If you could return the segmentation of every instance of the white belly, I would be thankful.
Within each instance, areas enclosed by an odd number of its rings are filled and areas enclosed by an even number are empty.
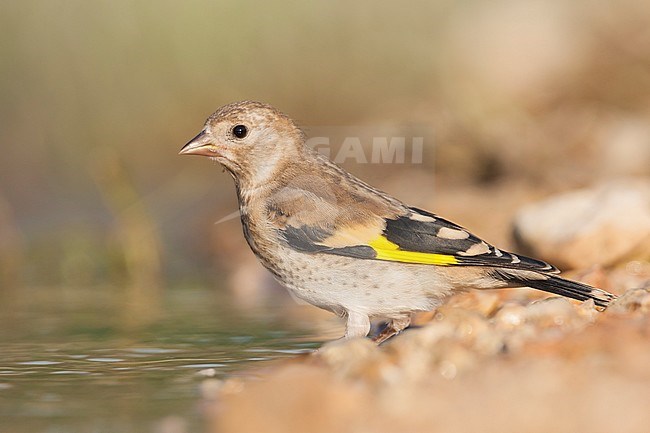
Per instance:
[[[279,252],[275,271],[279,280],[297,297],[309,303],[340,314],[346,311],[353,311],[373,316],[389,316],[412,311],[427,311],[436,307],[453,292],[453,285],[432,266],[412,265],[372,260],[365,260],[326,254],[309,255],[283,247]]]

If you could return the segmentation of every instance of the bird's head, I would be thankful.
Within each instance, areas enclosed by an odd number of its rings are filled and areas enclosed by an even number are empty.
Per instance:
[[[283,165],[299,156],[304,150],[304,139],[301,131],[290,118],[269,105],[252,101],[243,101],[226,105],[220,108],[208,118],[202,131],[181,149],[180,155],[197,155],[208,156],[223,165],[237,180],[255,185],[265,182]]]

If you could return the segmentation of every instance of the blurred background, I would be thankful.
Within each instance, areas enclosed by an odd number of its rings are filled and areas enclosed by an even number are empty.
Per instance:
[[[253,258],[246,250],[237,219],[218,225],[212,224],[237,208],[230,178],[206,160],[177,157],[178,149],[201,128],[203,121],[214,109],[233,100],[252,99],[268,102],[289,114],[309,133],[311,127],[341,126],[409,128],[427,126],[423,164],[345,165],[348,169],[413,204],[459,211],[452,216],[481,233],[481,221],[461,212],[465,198],[460,194],[448,199],[445,190],[475,187],[529,189],[538,194],[587,185],[612,177],[650,173],[650,7],[644,1],[600,2],[579,1],[415,2],[406,7],[362,2],[279,3],[194,1],[189,3],[128,1],[68,1],[2,2],[0,139],[5,153],[0,160],[0,251],[3,287],[22,283],[32,285],[131,283],[142,286],[212,279]],[[506,240],[497,232],[494,242]]]
[[[199,131],[206,117],[222,104],[250,98],[270,103],[294,118],[309,134],[330,135],[333,150],[341,144],[341,131],[359,130],[364,147],[377,135],[424,136],[423,160],[416,164],[358,164],[348,159],[342,165],[362,178],[413,205],[445,215],[492,242],[512,248],[511,220],[519,208],[548,195],[622,178],[650,176],[650,3],[641,0],[599,1],[416,1],[403,4],[368,1],[266,2],[99,0],[31,0],[1,2],[0,9],[0,297],[5,341],[35,338],[64,328],[67,336],[105,337],[114,327],[127,329],[154,323],[196,289],[213,301],[205,304],[245,309],[284,296],[247,249],[237,218],[214,224],[237,209],[232,179],[207,159],[178,157],[179,148]],[[38,322],[49,314],[59,318]]]

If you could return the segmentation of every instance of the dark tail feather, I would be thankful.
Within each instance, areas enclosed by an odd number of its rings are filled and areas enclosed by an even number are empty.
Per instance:
[[[607,308],[612,300],[616,298],[614,295],[603,290],[589,286],[589,285],[566,279],[553,275],[541,274],[545,279],[531,279],[499,269],[496,273],[497,278],[507,282],[512,286],[524,286],[563,296],[582,301],[593,299],[595,305],[603,308]]]

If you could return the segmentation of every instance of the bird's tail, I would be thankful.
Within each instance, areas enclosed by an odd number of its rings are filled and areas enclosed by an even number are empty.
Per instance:
[[[562,278],[555,275],[541,274],[536,273],[532,275],[528,271],[524,274],[504,269],[495,270],[495,276],[505,282],[512,287],[528,287],[582,301],[592,299],[596,306],[606,309],[616,296],[608,292],[601,289],[595,288],[586,284]]]

